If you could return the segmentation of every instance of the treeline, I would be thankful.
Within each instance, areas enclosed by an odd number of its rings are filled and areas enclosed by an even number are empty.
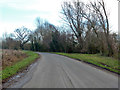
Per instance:
[[[30,50],[34,51],[49,52],[67,52],[65,53],[79,52],[79,50],[77,48],[78,44],[76,39],[75,38],[74,34],[70,32],[68,32],[62,27],[56,27],[48,22],[47,21],[43,22],[41,21],[44,21],[39,18],[37,18],[37,20],[36,20],[38,25],[36,30],[32,31],[24,27],[22,27],[18,29],[15,30],[14,33],[10,34],[4,34],[5,39],[2,42],[2,47],[5,49],[17,49]]]
[[[104,1],[103,0],[99,0],[96,2],[91,2],[88,4],[86,4],[78,0],[74,2],[64,2],[62,5],[62,13],[61,11],[62,16],[61,18],[66,22],[64,23],[68,26],[62,27],[58,27],[50,23],[39,18],[36,19],[37,25],[37,26],[36,30],[32,31],[27,28],[23,27],[19,28],[15,30],[14,34],[6,35],[4,35],[5,39],[2,41],[3,47],[3,48],[16,49],[21,49],[37,51],[46,52],[57,52],[76,53],[85,53],[94,54],[99,53],[102,55],[116,57],[117,59],[120,46],[119,42],[120,43],[118,35],[115,33],[109,32],[111,31],[109,27],[109,19],[105,5]]]

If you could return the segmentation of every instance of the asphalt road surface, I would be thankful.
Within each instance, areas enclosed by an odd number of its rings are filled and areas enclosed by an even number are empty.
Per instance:
[[[54,54],[44,53],[40,53],[42,57],[41,58],[38,62],[38,64],[35,70],[31,76],[31,79],[26,82],[22,87],[25,88],[118,88],[118,77],[112,74],[101,70],[89,65],[67,57]],[[22,83],[24,82],[23,80]]]

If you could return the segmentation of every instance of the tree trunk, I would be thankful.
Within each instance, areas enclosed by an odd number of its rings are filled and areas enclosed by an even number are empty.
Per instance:
[[[108,56],[113,56],[113,52],[111,44],[109,40],[109,35],[106,35],[107,47],[108,45],[107,49],[108,47]]]
[[[20,45],[21,50],[24,50],[24,46],[25,45],[21,44]]]

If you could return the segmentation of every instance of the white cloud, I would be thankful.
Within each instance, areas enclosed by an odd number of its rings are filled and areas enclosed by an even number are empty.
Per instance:
[[[0,21],[0,37],[1,37],[3,33],[7,32],[8,33],[13,33],[15,29],[20,28],[23,26],[27,27],[28,29],[33,30],[36,28],[36,25],[32,23],[22,23],[24,22],[20,23],[22,22],[12,23],[3,22],[1,23]]]
[[[6,5],[6,6],[18,9],[26,10],[30,10],[43,11],[50,11],[54,12],[59,10],[61,8],[59,7],[60,5],[61,0],[7,0],[3,1],[1,0],[0,2],[2,6]]]

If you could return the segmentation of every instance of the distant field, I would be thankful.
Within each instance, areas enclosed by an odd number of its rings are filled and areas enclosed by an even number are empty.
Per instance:
[[[40,56],[36,53],[31,51],[19,51],[13,50],[15,51],[11,50],[4,50],[3,53],[3,61],[2,59],[3,64],[2,67],[3,65],[2,74],[2,79],[4,79],[8,78],[13,75],[15,74],[26,67],[27,66],[31,64],[33,62],[35,62],[33,61],[39,57]]]
[[[66,56],[71,58],[78,59],[85,62],[93,64],[98,66],[109,70],[120,74],[120,65],[119,67],[118,61],[120,64],[120,61],[119,61],[116,59],[109,57],[102,56],[98,54],[75,54],[61,53],[55,53],[57,54]]]

